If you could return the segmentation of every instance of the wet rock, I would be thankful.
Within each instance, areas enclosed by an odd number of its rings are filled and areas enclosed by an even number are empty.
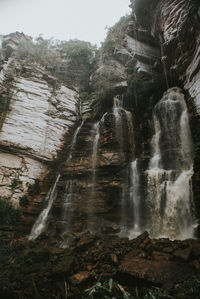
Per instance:
[[[119,263],[118,262],[118,259],[116,254],[111,254],[110,257],[111,257],[111,261],[115,264]]]
[[[58,277],[62,277],[67,274],[72,270],[74,266],[76,261],[74,257],[72,256],[67,256],[63,258],[62,259],[58,264],[53,270],[53,271],[52,275]]]
[[[136,238],[136,242],[139,244],[142,244],[145,240],[145,239],[149,240],[148,237],[149,239],[149,235],[147,231],[146,231],[140,235]],[[143,245],[142,246],[143,248]]]
[[[191,254],[192,250],[191,248],[185,248],[187,249],[178,250],[174,251],[173,255],[174,253],[174,257],[175,256],[184,260],[184,261],[188,261]]]
[[[198,241],[193,241],[191,244],[192,248],[192,252],[194,256],[199,257],[200,257],[200,242]]]
[[[85,271],[81,271],[83,272],[80,272],[69,277],[70,282],[74,285],[78,285],[83,283],[87,281],[91,276],[91,272]]]
[[[152,256],[154,260],[163,261],[165,260],[166,261],[172,260],[173,258],[174,257],[170,254],[169,254],[162,252],[158,252],[154,251],[153,253],[152,251]]]
[[[136,258],[130,253],[125,257],[120,265],[119,269],[119,273],[121,276],[126,275],[130,276],[133,280],[138,279],[151,282],[152,283],[156,283],[162,285],[172,285],[175,283],[183,281],[188,278],[195,274],[195,267],[191,264],[182,263],[160,260],[162,261],[155,261],[149,260],[142,258]]]
[[[174,249],[172,248],[174,247],[165,247],[164,249],[163,247],[163,252],[168,253],[172,253]]]
[[[89,237],[82,237],[84,238],[80,240],[76,245],[76,250],[80,251],[84,251],[91,247],[94,243],[96,239],[96,238],[92,236],[87,236]]]

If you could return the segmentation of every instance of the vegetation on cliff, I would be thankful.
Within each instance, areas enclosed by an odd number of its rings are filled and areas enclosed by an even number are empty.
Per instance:
[[[91,43],[79,40],[59,41],[51,39],[43,39],[42,36],[39,36],[34,43],[32,40],[22,40],[20,43],[17,51],[17,55],[19,59],[25,59],[26,61],[39,63],[43,66],[54,75],[64,82],[70,85],[83,89],[87,88],[89,83],[89,78],[91,71],[96,51],[96,46],[93,46]]]

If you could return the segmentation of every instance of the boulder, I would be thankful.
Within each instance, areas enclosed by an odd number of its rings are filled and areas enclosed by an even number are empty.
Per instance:
[[[188,263],[181,263],[172,261],[160,260],[149,260],[142,258],[135,257],[135,253],[131,252],[125,256],[120,265],[118,273],[121,278],[129,276],[134,284],[134,281],[139,280],[143,285],[145,281],[155,284],[165,286],[170,286],[176,283],[181,282],[189,278],[195,274],[195,269],[193,265]]]

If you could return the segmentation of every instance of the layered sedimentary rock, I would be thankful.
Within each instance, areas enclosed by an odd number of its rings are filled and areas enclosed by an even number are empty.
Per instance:
[[[127,24],[126,30],[117,42],[111,56],[109,47],[98,60],[92,78],[92,84],[103,77],[112,78],[98,102],[92,102],[93,111],[80,126],[70,158],[66,154],[60,169],[61,177],[57,186],[58,193],[52,205],[52,209],[49,214],[49,230],[66,241],[71,231],[89,230],[94,232],[126,235],[133,237],[146,229],[150,231],[156,226],[157,216],[160,220],[160,225],[172,214],[167,207],[172,199],[174,190],[178,187],[177,206],[182,197],[178,177],[174,177],[173,155],[166,155],[165,165],[155,168],[157,172],[153,174],[157,186],[151,195],[150,173],[151,167],[151,161],[156,155],[152,146],[153,134],[161,134],[158,128],[154,127],[153,116],[153,111],[167,89],[174,86],[184,87],[183,92],[190,92],[186,85],[187,69],[190,62],[178,63],[176,59],[192,59],[196,52],[189,49],[183,56],[171,51],[169,45],[174,39],[175,32],[168,27],[165,22],[174,28],[182,26],[186,30],[184,19],[190,20],[195,5],[183,2],[170,1],[166,8],[166,3],[161,1],[145,2],[144,7],[147,11],[145,20],[141,19],[142,7],[136,0],[134,8],[136,14]],[[174,215],[175,219],[171,219],[170,229],[166,229],[166,233],[157,232],[152,235],[159,238],[160,233],[166,237],[177,238],[185,238],[194,236],[195,217],[198,216],[198,203],[196,181],[198,171],[192,171],[193,160],[188,167],[190,174],[187,178],[188,193],[187,200],[189,219],[185,222],[190,223],[187,227]],[[168,143],[162,137],[158,142],[161,157],[163,157],[165,148],[169,148],[173,152],[169,137]],[[169,134],[176,135],[174,128],[182,126],[185,118],[181,116],[181,120],[175,118],[171,121],[175,122],[173,130],[169,129]],[[193,101],[193,115],[199,98],[191,99],[186,97],[186,101]],[[187,140],[190,145],[189,151],[191,154],[189,159],[193,159],[193,143]],[[192,199],[191,180],[192,173],[193,177],[194,203]],[[177,142],[181,152],[185,151],[183,142]],[[159,181],[157,177],[159,170],[163,172],[163,180]],[[180,230],[188,231],[184,237],[180,237]],[[175,91],[177,100],[181,91],[176,87]],[[192,37],[193,43],[197,43],[197,38],[194,34]],[[172,112],[168,120],[166,115],[166,122],[173,118]],[[162,121],[160,131],[165,130],[163,126],[164,121]],[[186,6],[190,7],[189,13],[186,14]],[[178,108],[173,115],[180,115]],[[183,15],[182,19],[179,14],[180,10]],[[190,119],[191,124],[197,120]],[[195,159],[194,168],[198,166]],[[195,133],[191,125],[193,137]],[[168,172],[170,180],[165,176]],[[111,77],[115,74],[115,80]],[[185,101],[182,94],[182,101]]]
[[[46,208],[49,198],[54,198],[45,223],[47,230],[65,240],[72,231],[90,230],[105,233],[134,236],[148,228],[149,232],[155,223],[152,214],[159,215],[160,223],[169,216],[165,212],[168,206],[166,192],[170,193],[177,180],[174,176],[173,155],[164,155],[164,150],[172,146],[168,137],[168,143],[162,138],[157,138],[160,157],[167,156],[164,165],[157,165],[157,172],[162,171],[164,176],[161,182],[157,181],[156,194],[150,196],[149,186],[151,162],[157,152],[152,145],[155,135],[166,128],[160,120],[159,128],[155,127],[153,113],[164,94],[171,87],[177,86],[176,91],[177,98],[182,91],[185,95],[181,101],[186,101],[190,118],[190,126],[194,143],[189,142],[191,155],[190,176],[187,182],[190,199],[193,190],[194,200],[189,203],[189,209],[191,234],[186,236],[193,237],[193,227],[195,223],[195,217],[199,218],[198,181],[199,170],[198,145],[199,129],[195,130],[198,123],[198,82],[199,78],[198,45],[198,4],[194,1],[133,1],[133,15],[129,19],[123,32],[112,47],[105,48],[103,54],[98,58],[92,74],[90,84],[97,94],[97,98],[91,101],[90,108],[86,102],[79,106],[80,117],[77,119],[77,93],[63,85],[37,65],[25,66],[22,72],[18,62],[12,57],[4,64],[1,74],[2,86],[5,86],[6,75],[12,68],[16,70],[16,75],[11,80],[6,90],[11,101],[5,97],[5,104],[2,109],[2,127],[0,135],[1,146],[4,151],[14,159],[18,157],[17,164],[3,188],[3,193],[17,201],[24,193],[28,192],[29,184],[34,184],[36,178],[48,178],[50,187],[57,183],[53,195],[39,196],[39,201],[43,201]],[[37,175],[28,175],[19,167],[24,163],[26,169],[39,169]],[[104,90],[95,88],[103,75],[108,82]],[[175,116],[173,130],[180,127],[181,120]],[[56,166],[56,174],[48,176],[53,161]],[[164,237],[178,237],[172,225],[171,233]],[[149,198],[156,199],[158,203],[151,204]],[[152,204],[157,210],[149,212]],[[41,206],[38,206],[37,213],[41,215]],[[32,167],[36,160],[39,166]],[[194,184],[191,190],[191,177]],[[166,123],[171,120],[169,114]],[[6,162],[1,166],[6,169]],[[192,23],[191,27],[187,26],[188,22]],[[185,35],[191,43],[186,42]],[[173,115],[179,115],[177,110]],[[57,182],[58,172],[60,176]],[[30,206],[27,211],[31,211]]]
[[[8,239],[26,234],[25,241],[12,242],[6,252],[8,266],[3,267],[4,288],[10,290],[7,277],[11,277],[12,292],[29,297],[35,292],[37,296],[65,296],[67,290],[72,298],[79,297],[101,277],[103,281],[114,276],[118,283],[123,284],[122,290],[129,288],[131,294],[137,298],[143,286],[155,286],[170,287],[169,296],[188,298],[198,297],[199,291],[199,248],[199,240],[172,241],[168,239],[191,239],[198,236],[198,222],[200,218],[200,165],[199,68],[199,3],[194,0],[136,0],[132,1],[133,13],[119,39],[98,58],[92,74],[89,90],[93,92],[87,101],[77,104],[78,93],[67,87],[37,64],[22,64],[11,54],[4,62],[0,76],[1,99],[0,138],[0,166],[1,170],[0,196],[17,204],[24,202],[23,219],[28,225],[19,232],[4,226],[0,233],[6,249]],[[94,86],[103,75],[106,83],[105,91],[100,84],[97,91]],[[7,270],[12,259],[12,276]],[[10,252],[11,248],[16,252],[17,258]],[[29,202],[27,203],[24,195],[28,196]]]
[[[59,83],[57,79],[49,75],[40,65],[33,63],[21,64],[19,60],[12,56],[3,65],[0,75],[1,109],[0,153],[1,181],[0,196],[5,199],[9,199],[17,205],[21,197],[27,195],[31,185],[35,185],[35,179],[43,181],[51,169],[50,165],[57,159],[58,153],[62,148],[64,141],[64,137],[74,125],[77,117],[78,109],[78,96],[77,92]],[[3,46],[15,51],[17,44],[24,35],[16,34],[3,38]],[[53,83],[58,83],[58,87],[54,87]]]

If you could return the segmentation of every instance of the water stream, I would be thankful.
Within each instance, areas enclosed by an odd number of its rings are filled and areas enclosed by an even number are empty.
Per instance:
[[[194,224],[192,212],[192,198],[191,179],[193,172],[193,147],[187,112],[187,108],[185,103],[184,96],[178,88],[171,88],[163,97],[160,102],[156,105],[154,113],[154,125],[155,133],[152,139],[152,156],[147,173],[148,175],[148,186],[147,207],[149,214],[148,229],[152,237],[168,237],[172,239],[181,239],[192,238],[194,235]]]
[[[71,223],[74,211],[74,202],[76,198],[77,194],[76,185],[77,185],[77,181],[75,180],[68,180],[66,183],[64,197],[63,205],[62,220],[63,221],[65,222],[65,232],[69,232],[71,229]]]
[[[28,238],[29,240],[33,240],[37,238],[41,233],[45,231],[47,225],[49,213],[55,200],[57,196],[57,189],[56,191],[57,184],[60,178],[60,174],[58,174],[55,179],[45,199],[45,202],[49,202],[48,203],[46,207],[39,215],[34,225]],[[62,220],[64,219],[67,224],[66,225],[66,230],[69,230],[69,228],[71,221],[73,210],[73,203],[75,196],[72,196],[72,190],[74,187],[74,183],[72,180],[68,181],[67,180],[65,191],[63,202],[63,209]],[[76,144],[78,134],[80,130],[83,125],[84,121],[82,121],[80,125],[76,129],[71,142],[70,147],[69,153],[66,162],[67,163],[71,160],[72,156],[72,153]]]
[[[34,225],[28,238],[30,240],[35,240],[41,233],[45,231],[47,223],[48,217],[50,211],[54,201],[56,199],[57,193],[57,189],[56,191],[57,184],[60,178],[60,174],[58,174],[55,179],[45,199],[45,202],[49,202],[48,203],[46,207],[39,215]]]
[[[123,108],[123,100],[121,100],[117,97],[114,97],[113,104],[113,113],[115,117],[115,129],[116,135],[119,145],[119,149],[121,157],[122,157],[124,150],[124,135],[123,130],[124,120],[123,116],[125,116],[127,126],[128,130],[128,137],[131,145],[133,146],[134,136],[133,124],[132,119],[132,113]]]
[[[80,125],[81,126],[76,127],[78,128],[76,129],[71,142],[70,147],[70,148],[67,160],[66,159],[67,164],[72,158],[72,154],[77,141],[77,138],[78,134],[82,127],[84,123],[84,120],[83,120]]]

